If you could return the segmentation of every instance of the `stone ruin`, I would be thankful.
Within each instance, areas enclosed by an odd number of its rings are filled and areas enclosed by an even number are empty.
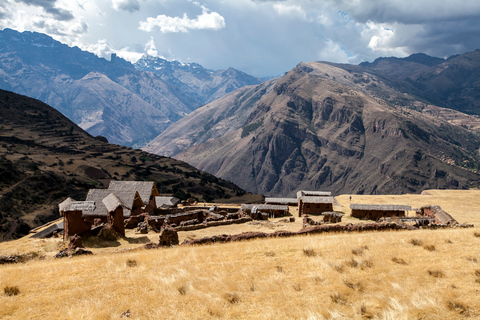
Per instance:
[[[176,230],[168,226],[165,226],[161,231],[159,238],[159,246],[163,246],[163,247],[167,246],[171,246],[178,245],[179,243],[178,234]]]

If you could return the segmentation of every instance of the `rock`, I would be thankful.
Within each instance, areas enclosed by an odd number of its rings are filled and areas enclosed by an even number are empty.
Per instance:
[[[117,240],[119,236],[118,234],[113,228],[110,224],[105,224],[97,236],[101,239],[109,241],[115,241]]]
[[[144,248],[147,249],[158,249],[160,246],[158,244],[154,243],[149,243],[145,245]]]
[[[147,234],[148,232],[148,223],[144,222],[139,222],[137,228],[136,233]]]
[[[74,251],[78,248],[84,248],[84,247],[82,243],[82,238],[78,235],[76,234],[70,238],[70,240],[67,251],[70,252],[70,253]]]
[[[3,264],[16,263],[19,261],[15,258],[17,257],[9,256],[0,256],[0,265]]]
[[[92,255],[93,253],[92,251],[82,248],[76,248],[74,252],[70,255],[72,256],[85,255]]]
[[[167,228],[163,228],[160,234],[159,238],[159,246],[171,246],[178,245],[179,243],[178,235],[177,231],[169,227],[165,227]]]
[[[68,249],[63,249],[65,250],[62,250],[55,255],[54,258],[61,258],[68,257]]]

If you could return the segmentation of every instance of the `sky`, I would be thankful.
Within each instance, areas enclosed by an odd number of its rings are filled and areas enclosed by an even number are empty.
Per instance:
[[[258,77],[282,75],[300,62],[323,61],[357,64],[364,61],[372,61],[379,57],[403,57],[420,52],[443,58],[480,48],[480,0],[255,0],[36,0],[0,0],[0,29],[9,28],[20,31],[34,31],[44,33],[65,44],[77,47],[108,59],[113,52],[132,63],[147,54],[185,63],[196,62],[209,69],[218,70],[232,67]]]

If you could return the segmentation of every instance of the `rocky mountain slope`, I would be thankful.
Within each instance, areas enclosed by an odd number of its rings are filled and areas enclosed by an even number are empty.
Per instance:
[[[383,58],[375,60],[372,64],[364,63],[360,65],[370,70],[374,70],[377,73],[404,81],[412,86],[406,87],[404,91],[409,93],[438,106],[452,109],[469,114],[480,115],[480,50],[475,51],[451,57],[445,60],[420,54],[414,55],[404,59],[390,58]]]
[[[202,105],[217,100],[226,94],[244,86],[259,84],[262,80],[232,68],[216,71],[205,69],[200,65],[196,63],[192,63],[184,64],[177,61],[169,61],[160,57],[144,56],[133,65],[139,70],[152,72],[168,83],[172,84],[196,102],[197,105]]]
[[[292,195],[299,189],[329,190],[335,193],[393,193],[418,192],[426,188],[467,188],[480,183],[479,134],[474,130],[480,127],[479,118],[429,104],[404,91],[413,87],[409,83],[365,67],[313,62],[300,64],[281,78],[256,86],[243,88],[197,110],[174,125],[153,141],[146,149],[172,155],[214,175],[230,180],[249,191],[273,195]]]
[[[110,62],[91,53],[85,52],[76,47],[72,48],[58,42],[43,34],[28,32],[20,33],[10,29],[4,29],[0,34],[0,88],[29,96],[40,100],[52,106],[91,134],[104,136],[111,142],[129,146],[140,146],[150,141],[170,125],[206,102],[246,84],[256,78],[245,75],[240,76],[238,71],[228,70],[208,79],[198,79],[199,83],[204,80],[208,89],[200,85],[188,87],[173,76],[165,77],[165,81],[155,74],[138,70],[130,63],[113,55]],[[181,69],[182,78],[187,78],[190,71]],[[174,74],[177,68],[172,65],[170,69]]]
[[[32,228],[48,221],[59,218],[57,204],[69,196],[78,200],[84,200],[89,188],[106,188],[110,180],[142,180],[155,181],[159,192],[181,198],[195,197],[200,200],[211,201],[217,199],[221,201],[260,201],[262,196],[249,194],[232,183],[198,170],[180,161],[151,154],[139,150],[107,143],[102,139],[94,138],[60,113],[42,102],[6,91],[0,90],[0,242],[26,234]]]

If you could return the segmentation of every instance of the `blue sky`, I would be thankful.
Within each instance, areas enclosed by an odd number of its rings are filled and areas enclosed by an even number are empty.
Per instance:
[[[446,57],[480,48],[480,0],[451,1],[447,0],[276,0],[208,0],[202,1],[182,0],[4,0],[0,4],[0,29],[11,28],[20,31],[35,31],[45,33],[62,42],[107,58],[113,53],[133,62],[146,53],[186,63],[195,62],[214,70],[232,67],[256,76],[274,76],[283,74],[300,62],[319,60],[355,64],[382,56],[394,56],[401,57],[420,52],[440,57]]]

